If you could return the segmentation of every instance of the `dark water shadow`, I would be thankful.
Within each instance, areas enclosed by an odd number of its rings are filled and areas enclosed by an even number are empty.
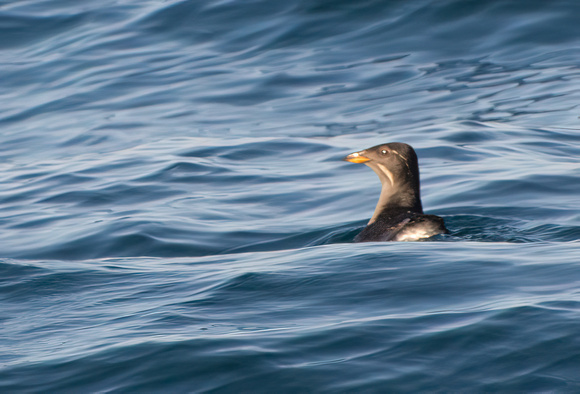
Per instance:
[[[217,254],[228,254],[254,252],[275,251],[293,249],[330,244],[347,243],[352,243],[356,235],[363,228],[359,225],[347,224],[344,225],[316,230],[303,233],[291,234],[282,234],[269,240],[257,242],[224,250]]]
[[[580,239],[580,227],[575,232],[565,231],[561,228],[556,229],[550,226],[540,226],[523,230],[521,221],[508,218],[497,218],[473,215],[444,216],[445,221],[450,233],[438,235],[425,239],[419,240],[414,242],[478,242],[501,243],[530,243],[546,241],[568,241],[575,236]],[[355,236],[366,226],[366,221],[358,221],[358,222],[301,233],[293,234],[282,234],[271,239],[231,248],[217,254],[228,254],[285,250],[333,244],[353,243]]]

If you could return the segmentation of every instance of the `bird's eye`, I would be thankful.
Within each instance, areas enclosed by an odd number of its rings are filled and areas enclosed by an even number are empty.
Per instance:
[[[387,150],[383,150],[380,152],[384,155],[385,155],[389,152]]]

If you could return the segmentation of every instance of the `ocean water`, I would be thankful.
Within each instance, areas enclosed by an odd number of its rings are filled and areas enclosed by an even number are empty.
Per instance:
[[[580,392],[580,3],[575,1],[345,0],[167,0],[21,0],[0,2],[0,391],[4,393],[158,393],[379,393]],[[347,153],[393,140],[412,144],[419,155],[424,211],[443,216],[451,233],[421,242],[352,243],[372,214],[381,187],[376,176],[368,167],[340,161]]]

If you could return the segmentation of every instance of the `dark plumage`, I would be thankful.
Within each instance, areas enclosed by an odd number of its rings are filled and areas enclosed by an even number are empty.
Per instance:
[[[379,145],[348,155],[344,160],[356,163],[363,163],[370,167],[378,175],[382,185],[381,193],[374,213],[367,226],[355,238],[355,242],[416,240],[430,237],[437,234],[447,233],[443,219],[437,216],[424,214],[421,203],[418,161],[415,151],[410,145],[395,142]]]

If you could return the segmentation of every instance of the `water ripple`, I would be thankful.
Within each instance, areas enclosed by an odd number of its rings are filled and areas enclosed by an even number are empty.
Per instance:
[[[482,2],[292,0],[288,2],[197,0],[161,1],[107,0],[92,4],[62,0],[23,0],[0,5],[0,101],[0,304],[0,390],[4,392],[465,392],[578,392],[578,274],[580,137],[578,121],[580,45],[576,4],[565,0],[525,3],[501,0]],[[441,215],[452,233],[416,243],[353,244],[352,240],[371,217],[381,187],[370,169],[340,161],[349,152],[392,140],[413,144],[420,159],[423,203],[426,212]]]

